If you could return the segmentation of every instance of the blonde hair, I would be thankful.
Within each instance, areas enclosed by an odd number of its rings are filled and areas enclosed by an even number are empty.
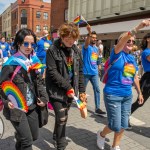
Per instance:
[[[65,37],[69,37],[67,36],[71,37],[76,40],[76,39],[80,38],[79,37],[80,32],[79,34],[79,28],[73,23],[65,23],[61,25],[58,31],[60,37],[64,38]]]
[[[134,45],[132,48],[132,52],[134,52],[138,50],[138,46]]]

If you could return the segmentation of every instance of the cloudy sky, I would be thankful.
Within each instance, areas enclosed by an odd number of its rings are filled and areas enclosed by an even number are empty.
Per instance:
[[[0,0],[0,14],[2,14],[5,9],[9,6],[10,6],[10,3],[12,3],[16,1],[17,0]]]

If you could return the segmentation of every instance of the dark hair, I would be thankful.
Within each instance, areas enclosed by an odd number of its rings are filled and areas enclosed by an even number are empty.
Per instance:
[[[32,30],[25,28],[24,29],[20,29],[17,33],[15,37],[13,46],[17,52],[19,48],[19,45],[22,45],[24,41],[24,38],[29,35],[32,35],[34,39],[34,43],[36,43],[36,36]]]
[[[98,34],[94,31],[93,31],[90,33],[96,35]],[[89,36],[89,33],[86,35]]]
[[[147,33],[143,38],[141,44],[142,51],[143,50],[147,48],[147,43],[148,45],[147,40],[147,38],[150,38],[150,33]]]

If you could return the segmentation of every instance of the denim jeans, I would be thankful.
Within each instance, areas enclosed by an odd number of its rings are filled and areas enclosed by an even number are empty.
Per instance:
[[[121,129],[127,129],[128,127],[128,122],[131,111],[131,107],[132,99],[133,96],[131,95],[126,97],[122,97],[111,95],[105,94],[104,92],[104,96],[105,106],[107,111],[108,121],[108,126],[111,130],[116,132],[120,132]]]
[[[14,127],[16,131],[15,137],[16,139],[16,150],[32,150],[32,145],[34,140],[37,140],[39,133],[39,128],[38,115],[36,110],[35,109],[31,111],[30,111],[26,114],[25,112],[22,117],[21,122],[17,122],[11,121],[11,122]]]
[[[97,75],[84,75],[84,81],[85,87],[86,87],[89,81],[90,81],[93,87],[94,94],[95,104],[95,109],[99,109],[100,107],[100,93],[99,80],[99,76]]]

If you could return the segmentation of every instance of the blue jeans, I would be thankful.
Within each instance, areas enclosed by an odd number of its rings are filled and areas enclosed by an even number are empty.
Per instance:
[[[133,96],[131,95],[126,97],[122,97],[111,95],[105,94],[104,92],[104,96],[105,106],[107,111],[108,121],[108,126],[111,130],[116,132],[120,132],[121,129],[127,129],[128,127],[128,122],[131,111],[131,107],[132,99]]]
[[[99,80],[99,76],[97,75],[84,75],[84,81],[85,87],[86,87],[89,81],[90,81],[93,87],[94,94],[95,104],[96,109],[99,109],[100,107],[100,93]]]

